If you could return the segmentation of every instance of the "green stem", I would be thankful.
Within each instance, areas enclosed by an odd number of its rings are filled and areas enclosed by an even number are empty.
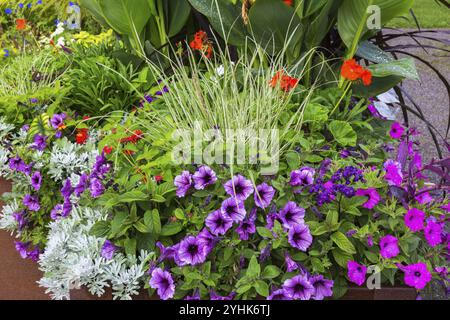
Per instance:
[[[352,83],[348,81],[347,86],[343,94],[337,103],[334,107],[330,114],[330,116],[337,110],[339,106],[346,96],[351,87]]]

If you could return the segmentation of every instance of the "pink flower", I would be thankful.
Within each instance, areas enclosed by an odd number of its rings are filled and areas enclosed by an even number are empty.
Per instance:
[[[394,186],[401,187],[403,179],[402,169],[401,164],[395,161],[391,160],[387,160],[384,165],[384,168],[386,172],[384,179],[387,181],[390,186]]]
[[[395,237],[391,235],[386,235],[380,239],[380,253],[383,258],[388,259],[395,257],[399,254],[400,250],[399,249],[398,243],[398,239]]]
[[[365,279],[367,271],[367,267],[358,263],[354,261],[348,261],[347,265],[348,269],[348,277],[350,281],[360,286],[365,282]]]
[[[427,192],[422,191],[424,190],[419,190],[418,194],[419,195],[415,196],[415,199],[419,204],[424,205],[422,204],[427,204],[433,201],[433,199],[429,193]]]
[[[406,225],[411,231],[416,232],[422,230],[424,226],[425,214],[424,212],[418,209],[414,208],[411,208],[407,213],[404,218],[405,223]]]
[[[368,198],[367,202],[363,203],[363,207],[368,209],[372,209],[378,204],[381,199],[381,198],[376,189],[374,188],[370,188],[366,189],[358,189],[355,195],[358,196],[364,196]]]
[[[413,264],[402,268],[405,274],[404,277],[405,284],[416,289],[420,290],[424,289],[427,284],[431,281],[432,277],[431,273],[429,272],[425,263],[416,263],[418,264]]]
[[[403,135],[405,130],[401,124],[397,122],[394,122],[391,127],[390,134],[390,136],[394,139],[400,139]]]
[[[442,243],[442,236],[441,238],[442,232],[442,225],[432,220],[429,220],[424,230],[425,238],[431,247],[434,247]]]

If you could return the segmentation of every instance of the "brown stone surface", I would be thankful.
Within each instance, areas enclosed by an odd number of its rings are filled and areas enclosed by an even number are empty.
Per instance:
[[[384,288],[377,290],[370,290],[366,288],[354,287],[350,287],[345,295],[341,300],[415,300],[417,296],[416,290],[412,288],[406,287],[396,287]]]

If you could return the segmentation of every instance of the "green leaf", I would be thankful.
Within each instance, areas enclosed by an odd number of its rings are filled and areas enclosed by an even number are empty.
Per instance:
[[[157,209],[153,209],[152,211],[147,211],[144,215],[144,222],[148,229],[150,233],[154,234],[157,237],[162,233],[160,217],[159,213]]]
[[[259,277],[261,272],[261,268],[255,255],[253,255],[249,263],[248,270],[247,268],[246,275],[248,277]]]
[[[328,127],[331,133],[337,142],[342,146],[355,146],[357,141],[357,135],[350,124],[344,121],[335,120],[330,123]]]
[[[136,239],[132,238],[130,239],[126,239],[124,243],[124,245],[125,253],[128,255],[135,255],[136,253]]]
[[[274,237],[271,231],[268,229],[264,227],[257,227],[257,231],[259,235],[265,238],[273,239],[272,238]]]
[[[182,224],[178,222],[173,222],[175,223],[170,223],[163,226],[161,230],[161,236],[172,236],[181,232],[183,228]]]
[[[318,123],[316,122],[322,123],[327,121],[328,117],[329,109],[319,104],[315,103],[309,103],[305,108],[303,115],[303,122],[307,123],[309,122]]]
[[[123,232],[126,228],[127,227],[125,222],[126,222],[128,217],[128,213],[126,212],[120,212],[116,214],[111,223],[111,236],[114,237]]]
[[[394,59],[391,54],[389,54],[384,51],[376,45],[371,42],[367,41],[364,41],[360,43],[357,51],[357,55],[360,57],[368,60],[375,63],[387,63],[395,60]]]
[[[343,233],[339,232],[334,232],[330,237],[333,241],[340,249],[349,254],[355,254],[356,250],[354,246],[351,242]]]
[[[368,67],[374,77],[400,76],[408,79],[419,80],[419,76],[415,64],[414,59],[410,58],[401,59],[385,63],[379,64],[373,64]]]
[[[262,277],[266,279],[272,279],[278,277],[281,273],[281,271],[277,266],[273,265],[269,265],[267,266],[266,266],[262,274]]]
[[[107,237],[111,229],[110,224],[108,221],[99,221],[93,225],[90,231],[90,234],[99,238],[102,238]]]
[[[339,277],[334,280],[333,291],[333,298],[336,299],[342,298],[346,293],[348,289],[348,285],[347,282],[344,277]]]
[[[352,259],[353,257],[338,248],[337,248],[332,251],[332,253],[334,258],[336,262],[340,267],[344,268],[348,267],[347,266],[348,261]]]
[[[269,287],[267,283],[262,280],[257,280],[255,283],[254,288],[255,288],[257,293],[262,296],[264,297],[268,297],[269,295]]]
[[[174,1],[169,1],[169,13],[168,11],[169,19],[168,36],[169,38],[173,37],[179,33],[185,25],[188,20],[191,13],[191,6],[187,0],[178,0]]]

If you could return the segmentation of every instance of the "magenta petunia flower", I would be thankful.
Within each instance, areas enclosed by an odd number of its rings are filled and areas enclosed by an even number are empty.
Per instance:
[[[386,235],[380,239],[380,253],[383,258],[388,259],[395,257],[399,254],[400,250],[398,244],[398,239],[395,237],[391,235]]]
[[[423,190],[419,190],[418,193],[419,194],[415,196],[415,200],[420,204],[422,205],[427,204],[433,201],[433,197],[427,192]]]
[[[326,297],[330,297],[334,294],[332,289],[335,281],[326,279],[321,275],[315,275],[310,277],[309,276],[309,281],[314,288],[315,291],[312,298],[315,300],[322,300]]]
[[[421,262],[404,267],[401,268],[404,272],[404,278],[405,284],[418,290],[424,289],[427,284],[431,281],[432,277],[431,273],[428,270],[426,264]]]
[[[186,264],[193,265],[197,265],[202,263],[206,261],[207,253],[206,248],[204,242],[193,236],[188,236],[183,240],[181,241],[178,250],[178,257],[180,261]]]
[[[302,251],[307,251],[307,249],[311,246],[313,239],[308,226],[305,224],[294,224],[290,229],[288,235],[288,241],[291,246],[298,249]]]
[[[362,196],[369,198],[366,200],[368,201],[363,204],[363,207],[368,209],[372,209],[380,202],[381,198],[376,189],[374,188],[370,188],[366,189],[358,189],[355,195],[360,197],[364,197]]]
[[[394,139],[400,139],[403,135],[405,131],[405,130],[401,124],[397,122],[394,122],[391,127],[390,132],[390,136]]]
[[[243,201],[247,199],[254,191],[254,190],[252,182],[241,175],[237,175],[232,178],[232,179],[225,183],[224,187],[227,194],[234,198],[235,198],[239,201]]]
[[[402,167],[400,163],[392,160],[387,160],[384,165],[384,170],[385,168],[386,173],[384,178],[390,186],[394,186],[401,187],[403,180],[403,178]]]
[[[222,214],[220,210],[218,210],[209,214],[205,221],[206,226],[210,229],[211,233],[217,236],[219,235],[223,235],[232,227],[233,223],[233,221],[229,216]]]
[[[152,272],[150,281],[149,283],[151,288],[156,289],[159,296],[162,300],[167,300],[173,298],[175,291],[175,285],[173,279],[171,275],[168,271],[165,271],[160,268],[155,268]]]
[[[191,174],[187,171],[183,171],[180,176],[175,177],[174,182],[174,184],[177,188],[176,195],[180,198],[185,197],[188,190],[191,188],[192,184],[192,178]]]
[[[442,235],[443,229],[441,224],[434,221],[430,219],[427,223],[427,224],[424,230],[425,238],[428,243],[431,247],[434,247],[442,243]]]
[[[315,292],[315,289],[309,281],[306,275],[299,275],[287,280],[283,283],[283,289],[288,297],[295,300],[310,300],[312,296]]]
[[[413,208],[409,210],[408,211],[404,218],[405,225],[412,231],[415,232],[422,230],[424,227],[425,213],[419,209]]]
[[[101,255],[104,259],[109,260],[111,260],[118,249],[111,241],[107,240],[106,240],[103,245],[101,249]]]
[[[279,217],[280,217],[284,227],[287,229],[289,229],[295,225],[299,225],[304,224],[305,210],[302,208],[298,207],[296,203],[291,201],[290,200],[280,212]]]
[[[31,186],[37,191],[39,191],[41,187],[42,181],[42,177],[40,172],[38,171],[35,171],[31,177]]]
[[[222,202],[221,210],[222,214],[230,218],[235,222],[240,222],[244,220],[246,215],[246,211],[243,203],[238,201],[234,198],[229,198]]]
[[[192,177],[194,182],[194,188],[198,190],[202,190],[206,187],[213,184],[217,181],[217,177],[215,173],[210,167],[206,166],[202,166],[198,170]]]
[[[364,283],[366,279],[367,267],[354,261],[348,261],[347,265],[348,271],[348,277],[351,282],[356,284],[360,286]]]
[[[254,197],[255,205],[263,209],[267,208],[270,204],[275,194],[275,189],[267,184],[266,183],[262,183],[256,187],[256,192],[254,193]]]
[[[315,171],[313,168],[307,167],[303,167],[298,170],[295,170],[291,172],[291,176],[290,183],[291,186],[306,186],[310,185],[314,183],[314,179]]]

